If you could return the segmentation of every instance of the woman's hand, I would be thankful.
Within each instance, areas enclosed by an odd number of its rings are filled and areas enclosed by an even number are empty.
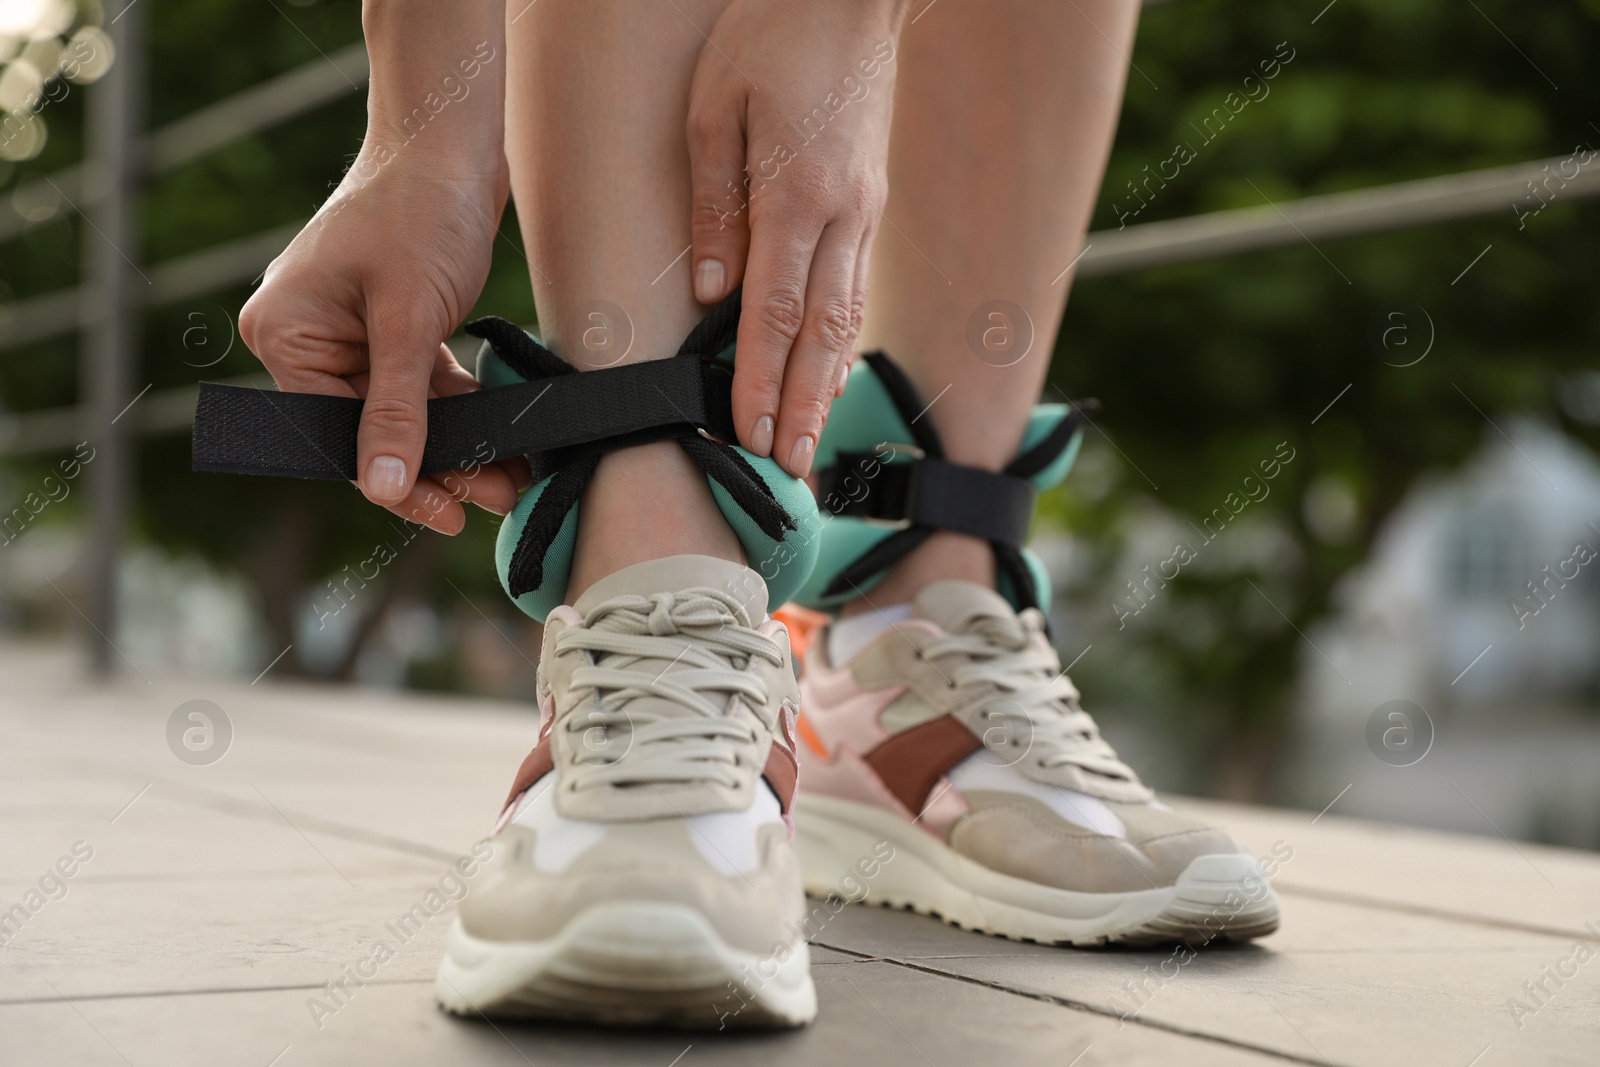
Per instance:
[[[760,455],[771,455],[796,476],[807,475],[831,401],[840,391],[861,323],[870,248],[887,190],[886,167],[895,70],[895,44],[905,6],[901,0],[810,0],[780,5],[764,0],[732,0],[710,33],[692,82],[688,120],[693,196],[692,235],[695,296],[701,303],[713,303],[744,283],[733,398],[733,417],[742,445]]]
[[[438,175],[432,161],[419,158],[413,167],[401,151],[382,167],[359,157],[339,189],[266,272],[264,283],[245,305],[240,318],[241,336],[283,390],[366,397],[358,437],[358,485],[369,500],[444,534],[457,534],[466,522],[459,500],[469,500],[504,515],[516,501],[515,468],[495,463],[432,477],[417,477],[426,437],[426,399],[477,389],[477,383],[443,344],[470,311],[487,277],[497,221],[506,196],[505,183],[459,182]]]
[[[469,313],[487,278],[499,219],[510,189],[504,153],[504,17],[500,4],[445,5],[433,0],[388,0],[363,4],[363,27],[372,60],[367,132],[361,151],[331,198],[266,272],[264,282],[239,316],[241,336],[283,390],[366,397],[358,435],[358,485],[369,500],[442,533],[459,533],[466,519],[459,501],[470,500],[499,515],[508,512],[529,475],[521,457],[427,478],[419,477],[429,398],[466,392],[479,386],[443,344]]]

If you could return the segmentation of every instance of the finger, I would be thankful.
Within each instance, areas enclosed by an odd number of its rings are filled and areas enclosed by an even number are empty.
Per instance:
[[[508,515],[522,489],[532,482],[526,459],[519,456],[502,460],[485,440],[480,447],[473,463],[459,470],[432,476],[432,480],[453,498],[474,503],[495,514]],[[440,344],[430,382],[431,396],[450,396],[475,391],[481,388],[475,377],[464,369],[446,344]]]
[[[835,398],[842,396],[846,390],[850,371],[855,361],[869,289],[870,275],[870,261],[876,227],[870,221],[861,236],[857,252],[853,288],[853,307],[858,315],[855,325],[855,336],[844,353],[840,365]]]
[[[474,375],[463,367],[455,357],[448,345],[441,343],[438,347],[429,380],[429,386],[435,396],[449,396],[476,391],[481,387]]]
[[[269,373],[280,390],[344,396],[358,395],[343,379],[343,374],[365,365],[366,355],[363,345],[353,342],[308,336],[299,321],[286,321],[261,300],[262,290],[251,298],[241,312],[239,322],[240,337]]]
[[[428,480],[436,484],[451,498],[464,502],[471,502],[494,514],[507,515],[516,503],[519,493],[512,473],[501,465],[475,464],[469,467],[431,476]]]
[[[533,483],[531,466],[525,457],[512,457],[497,464],[501,469],[505,470],[512,481],[515,490],[519,495],[530,487]]]
[[[445,488],[432,478],[419,478],[404,500],[387,508],[394,514],[445,535],[454,536],[464,528],[466,517],[461,505]]]
[[[392,303],[368,308],[370,370],[358,436],[357,465],[359,484],[364,494],[375,503],[388,507],[406,501],[416,481],[426,435],[426,400],[440,340],[437,329]]]
[[[818,213],[806,209],[792,199],[780,200],[771,192],[757,202],[751,221],[751,243],[743,296],[732,397],[733,422],[743,445],[758,456],[772,456],[786,361],[804,322],[807,275],[824,224]]]
[[[822,427],[839,382],[839,367],[852,346],[859,327],[860,313],[854,286],[860,240],[855,225],[835,221],[823,233],[814,253],[807,283],[803,328],[786,364],[773,453],[793,475],[804,477],[809,473]]]
[[[692,196],[691,221],[693,287],[696,300],[703,304],[715,303],[732,292],[743,278],[749,241],[747,202],[749,185],[744,179],[746,140],[742,119],[745,101],[742,96],[731,102],[697,80],[692,90],[687,126]]]

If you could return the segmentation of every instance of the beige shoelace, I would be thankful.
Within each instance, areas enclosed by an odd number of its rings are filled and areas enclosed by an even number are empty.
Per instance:
[[[960,655],[963,659],[945,670],[948,682],[969,698],[962,710],[982,708],[983,719],[1001,724],[992,729],[1009,742],[1022,738],[1044,769],[1072,764],[1088,772],[1121,781],[1138,783],[1136,773],[1119,759],[1111,745],[1101,738],[1093,718],[1079,707],[1079,692],[1060,669],[1057,654],[1042,640],[1044,621],[1039,611],[1029,609],[1014,617],[982,616],[964,631],[943,636],[922,648],[923,655],[931,661],[947,655]]]
[[[576,764],[568,779],[574,790],[611,785],[709,781],[732,787],[738,785],[734,744],[754,742],[756,734],[735,712],[741,699],[754,707],[766,704],[766,685],[746,669],[753,657],[781,666],[782,654],[778,643],[738,621],[732,596],[712,588],[697,588],[679,592],[613,598],[590,610],[583,627],[569,627],[556,638],[555,651],[585,650],[592,663],[573,670],[572,690],[593,692],[596,698],[591,708],[568,715],[561,728],[580,736],[571,746]],[[680,709],[676,714],[640,698],[656,698]]]

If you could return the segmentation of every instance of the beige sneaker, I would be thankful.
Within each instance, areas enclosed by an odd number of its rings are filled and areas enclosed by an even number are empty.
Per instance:
[[[1025,940],[1077,944],[1244,940],[1269,934],[1278,926],[1278,903],[1259,862],[1239,849],[1227,833],[1175,811],[1155,798],[1099,735],[1043,633],[1043,617],[1034,608],[1018,613],[995,592],[974,583],[941,580],[924,588],[906,619],[883,631],[844,665],[829,663],[827,631],[810,644],[803,678],[802,761],[808,792],[796,810],[797,840],[808,890],[825,894],[874,842],[889,841],[895,857],[868,882],[868,900],[936,915],[958,926]]]
[[[493,866],[462,902],[436,982],[437,999],[447,1011],[699,1027],[801,1025],[813,1019],[817,1007],[803,928],[804,900],[788,814],[796,778],[792,738],[799,697],[785,627],[766,617],[766,588],[755,571],[711,557],[679,556],[624,568],[549,615],[539,670],[540,740],[521,768],[495,834]]]

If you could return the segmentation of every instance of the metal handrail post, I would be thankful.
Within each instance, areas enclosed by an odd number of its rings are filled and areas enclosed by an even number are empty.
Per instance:
[[[90,89],[87,107],[87,179],[97,193],[82,229],[82,260],[87,277],[80,317],[83,345],[79,362],[80,390],[87,402],[90,421],[81,431],[95,451],[88,470],[89,533],[84,564],[91,669],[98,678],[110,675],[115,653],[119,561],[133,473],[131,425],[121,418],[132,398],[130,387],[137,357],[140,296],[135,288],[147,285],[137,265],[141,252],[139,209],[139,140],[144,126],[146,78],[143,4],[129,3],[108,25],[117,57],[106,75]]]

